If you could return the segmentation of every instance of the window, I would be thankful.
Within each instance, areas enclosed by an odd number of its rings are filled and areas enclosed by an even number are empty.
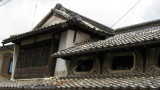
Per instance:
[[[160,67],[160,54],[158,57],[158,67]]]
[[[76,41],[77,33],[77,31],[74,32],[73,43],[77,42]]]
[[[13,61],[13,54],[9,53],[5,53],[7,54],[4,54],[2,68],[1,69],[1,73],[5,75],[11,75],[12,71]]]
[[[133,67],[134,59],[133,55],[127,55],[123,56],[115,56],[112,61],[112,70],[129,70]]]
[[[51,66],[50,68],[52,58],[51,56],[53,48],[53,46],[52,39],[48,39],[48,40],[41,41],[32,43],[33,44],[22,45],[20,48],[19,56],[18,58],[16,67],[15,72],[14,78],[18,79],[33,78],[41,78],[45,76],[49,76],[50,74],[50,70]]]
[[[9,72],[8,70],[9,74],[12,74],[12,70],[13,64],[13,59],[11,59],[10,61]]]
[[[33,67],[40,66],[44,66],[48,64],[49,53],[51,48],[51,41],[50,39],[48,40],[42,41],[27,45],[23,46],[21,46],[20,54],[19,56],[17,68],[24,68]]]
[[[93,60],[89,59],[85,60],[80,60],[76,69],[77,72],[88,72],[92,70],[93,66]]]

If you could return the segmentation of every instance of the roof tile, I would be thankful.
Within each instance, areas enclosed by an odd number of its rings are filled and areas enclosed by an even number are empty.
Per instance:
[[[155,41],[159,41],[160,39],[160,31],[159,29],[157,30],[151,30],[138,33],[132,32],[120,34],[118,34],[114,36],[108,38],[104,40],[100,40],[96,42],[86,43],[87,44],[77,45],[75,46],[58,52],[53,54],[54,57],[60,57],[72,55],[79,54],[87,52],[91,52],[95,50],[100,50],[98,49],[102,50],[109,49],[112,47],[113,48],[119,47],[123,47],[127,45],[129,46],[137,44],[137,45],[140,44],[144,43],[144,44],[148,42]],[[59,52],[63,52],[67,50],[68,51],[67,54],[61,53]]]

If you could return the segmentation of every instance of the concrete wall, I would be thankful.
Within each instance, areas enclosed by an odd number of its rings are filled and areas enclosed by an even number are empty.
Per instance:
[[[13,55],[13,51],[9,49],[3,49],[5,50],[0,50],[0,73],[1,71],[1,70],[3,62],[3,55],[7,53],[12,53]],[[11,78],[10,76],[5,76],[1,74],[0,75],[0,81],[7,80]]]
[[[55,16],[53,16],[41,27],[47,26],[53,24],[51,25],[57,24],[61,22],[65,22],[66,20],[60,18]]]

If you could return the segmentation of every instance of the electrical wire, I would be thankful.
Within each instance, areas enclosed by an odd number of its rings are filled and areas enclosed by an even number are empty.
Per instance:
[[[6,4],[12,0],[9,0],[4,3],[0,5],[0,7]],[[2,1],[3,0],[0,1],[1,3]]]
[[[143,1],[141,0],[140,0],[132,6],[128,11],[115,22],[111,27],[111,28],[115,26],[118,22],[124,18],[130,11],[140,3],[140,1]]]
[[[32,23],[32,28],[34,23],[36,12],[37,8],[37,4],[36,4],[34,12],[34,15]]]

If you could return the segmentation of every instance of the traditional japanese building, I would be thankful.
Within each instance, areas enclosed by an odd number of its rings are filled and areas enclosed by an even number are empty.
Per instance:
[[[42,20],[33,30],[25,33],[12,36],[2,41],[3,45],[12,41],[15,45],[12,75],[12,79],[7,81],[0,82],[0,89],[13,90],[11,89],[20,90],[42,90],[40,89],[48,90],[75,89],[86,90],[90,89],[111,90],[115,89],[119,90],[123,89],[127,90],[134,89],[138,90],[143,89],[147,90],[154,89],[158,90],[160,87],[160,20],[156,20],[134,25],[121,28],[114,30],[108,27],[72,11],[64,7],[60,4],[57,4]]]

